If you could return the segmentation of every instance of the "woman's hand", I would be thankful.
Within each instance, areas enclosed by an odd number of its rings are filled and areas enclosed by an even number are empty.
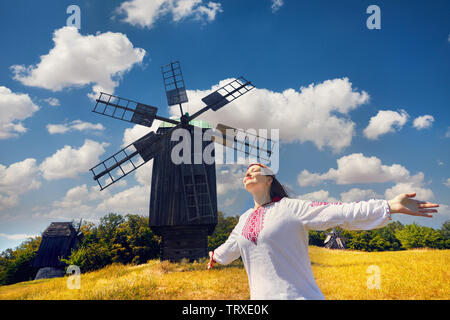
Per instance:
[[[213,258],[213,252],[211,251],[209,252],[210,260],[207,266],[207,268],[208,270],[214,267],[215,262],[216,263]]]
[[[416,193],[410,193],[408,194],[401,194],[392,199],[388,201],[391,213],[402,213],[417,216],[431,217],[433,216],[427,213],[435,213],[438,211],[434,209],[428,209],[430,208],[439,207],[439,205],[431,203],[426,201],[422,201],[411,199],[416,196]]]

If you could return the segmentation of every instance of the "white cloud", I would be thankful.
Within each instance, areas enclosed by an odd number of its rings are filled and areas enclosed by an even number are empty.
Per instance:
[[[135,172],[135,178],[138,183],[143,186],[151,185],[152,174],[153,166],[153,160],[150,160],[150,161],[138,168]]]
[[[0,139],[4,139],[17,136],[18,134],[26,132],[27,130],[20,121],[31,117],[33,113],[39,110],[38,106],[34,104],[28,94],[16,93],[12,92],[9,88],[0,85]]]
[[[277,12],[283,5],[284,4],[283,0],[271,0],[272,4],[271,6],[272,12],[273,13]]]
[[[370,157],[366,157],[361,153],[354,153],[337,159],[337,169],[332,168],[327,172],[322,174],[318,173],[311,173],[307,170],[303,170],[298,177],[298,182],[300,186],[316,185],[326,180],[333,180],[338,184],[367,183],[380,183],[392,181],[397,182],[409,181],[413,179],[410,175],[409,171],[404,167],[398,164],[394,164],[390,166],[381,164],[381,160],[374,156]]]
[[[431,127],[433,122],[434,122],[434,117],[430,115],[423,115],[425,116],[416,117],[418,118],[414,119],[413,124],[414,128],[420,130]]]
[[[115,11],[120,15],[124,15],[123,21],[135,26],[151,28],[158,19],[166,15],[172,15],[172,20],[175,22],[191,17],[198,21],[205,21],[209,22],[213,21],[218,13],[223,11],[220,3],[213,2],[211,1],[206,4],[203,4],[203,0],[156,0],[152,1],[142,0],[130,0],[122,3]]]
[[[228,207],[232,205],[236,202],[236,198],[228,198],[223,202],[223,206],[226,207]]]
[[[19,195],[27,192],[31,190],[38,189],[41,185],[39,178],[40,174],[35,159],[29,158],[22,161],[14,163],[7,167],[0,164],[0,211],[5,209],[14,207],[19,204]]]
[[[29,238],[33,238],[37,236],[37,235],[18,234],[10,234],[0,233],[0,237],[4,237],[10,240],[25,240]]]
[[[348,113],[363,104],[368,102],[370,96],[364,91],[356,92],[347,78],[328,80],[318,84],[311,84],[307,87],[301,87],[299,91],[288,89],[280,93],[264,89],[256,88],[216,112],[209,110],[199,117],[215,127],[219,118],[221,123],[237,128],[247,129],[252,128],[279,129],[280,139],[286,142],[312,142],[320,149],[326,146],[330,147],[335,153],[350,145],[354,131],[355,123],[348,118]],[[224,79],[208,90],[188,90],[189,101],[187,105],[191,114],[197,111],[205,105],[201,100],[205,96],[231,81],[233,79]],[[171,115],[179,116],[178,106],[174,106],[170,108]],[[340,117],[335,114],[340,113],[345,116]]]
[[[380,136],[390,132],[394,132],[401,129],[404,124],[405,124],[409,117],[405,110],[400,110],[400,113],[395,111],[389,110],[380,110],[377,115],[371,118],[368,126],[363,130],[364,134],[367,138],[372,140],[376,139]]]
[[[2,211],[9,208],[16,207],[19,203],[19,198],[17,194],[4,194],[0,193],[0,211]]]
[[[76,87],[92,84],[93,93],[89,94],[90,98],[95,99],[99,91],[113,93],[119,82],[120,77],[137,63],[141,63],[145,55],[145,50],[134,47],[125,34],[108,32],[85,36],[80,34],[77,28],[68,26],[55,30],[53,37],[54,47],[45,55],[41,55],[39,64],[30,66],[18,65],[10,66],[14,74],[14,79],[19,81],[24,85],[43,88],[55,91],[60,91],[65,88]]]
[[[144,126],[136,124],[131,128],[129,128],[125,129],[122,141],[122,147],[125,147],[134,142],[145,135],[151,131],[152,131],[156,132],[161,122],[160,120],[154,120],[151,127]]]
[[[227,194],[229,192],[235,190],[241,190],[239,189],[245,190],[243,183],[243,179],[245,175],[246,171],[246,166],[238,165],[216,165],[216,172],[217,194],[218,196]]]
[[[316,191],[297,196],[297,199],[307,200],[314,201],[321,201],[334,202],[338,202],[339,200],[333,197],[331,197],[329,196],[329,192],[325,190],[319,190],[317,191]]]
[[[426,201],[434,199],[434,195],[431,189],[428,189],[421,186],[422,182],[406,182],[402,183],[398,183],[392,187],[387,189],[385,192],[385,199],[391,199],[400,194],[405,193],[411,193],[415,192],[416,194],[415,199],[422,200]]]
[[[75,130],[81,131],[94,130],[105,130],[104,126],[100,123],[95,124],[87,122],[84,122],[80,120],[75,120],[68,124],[49,124],[46,126],[49,133],[52,134],[60,134]]]
[[[343,202],[352,202],[366,200],[373,199],[371,198],[382,199],[383,197],[384,196],[378,194],[374,191],[370,189],[365,190],[357,188],[353,188],[349,190],[349,191],[341,193],[341,198]]]
[[[51,106],[60,106],[60,101],[56,98],[51,97],[43,100],[48,103]]]
[[[125,214],[127,213],[138,214],[148,214],[148,209],[150,198],[150,185],[143,186],[141,185],[137,185],[116,194],[108,198],[103,201],[97,206],[96,211],[106,212],[113,212]]]
[[[43,174],[43,177],[47,180],[53,180],[65,178],[74,178],[80,173],[86,173],[88,170],[99,162],[99,156],[105,152],[105,147],[109,145],[106,143],[100,143],[87,139],[81,147],[77,149],[67,145],[43,161],[39,167]]]
[[[54,201],[53,204],[54,207],[69,208],[75,207],[77,206],[81,206],[81,203],[85,201],[89,196],[89,192],[85,183],[84,185],[74,187],[74,188],[69,189],[63,199],[59,201]]]
[[[325,173],[311,173],[307,170],[303,170],[298,176],[298,182],[300,186],[313,186],[327,180],[331,180],[338,184],[371,183],[379,183],[394,182],[395,185],[387,189],[384,194],[386,198],[392,198],[401,193],[409,193],[416,192],[418,197],[424,199],[433,199],[434,195],[431,189],[425,188],[424,184],[424,174],[420,172],[414,175],[410,175],[410,172],[404,167],[398,164],[389,165],[383,165],[380,159],[374,156],[370,157],[366,157],[361,153],[355,153],[341,158],[337,160],[337,169],[331,168]],[[355,200],[369,197],[376,198],[381,197],[371,189],[365,190],[354,188],[346,192],[340,193],[343,201]]]
[[[444,181],[444,185],[447,185],[445,186],[450,187],[450,179],[449,177],[446,181],[445,183]]]

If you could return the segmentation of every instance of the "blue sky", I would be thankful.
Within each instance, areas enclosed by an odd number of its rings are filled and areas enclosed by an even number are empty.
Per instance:
[[[264,128],[279,129],[281,139],[279,180],[288,186],[294,195],[305,199],[355,201],[376,197],[383,198],[399,193],[416,191],[419,198],[441,204],[440,212],[430,219],[394,215],[394,220],[439,228],[444,221],[450,219],[450,147],[449,77],[450,73],[450,4],[446,1],[279,1],[263,0],[241,1],[236,0],[110,1],[19,1],[0,2],[0,27],[2,38],[0,75],[0,250],[16,246],[26,237],[40,234],[51,222],[85,219],[94,221],[109,212],[148,214],[150,163],[105,192],[99,193],[88,169],[147,132],[145,128],[93,114],[93,96],[99,87],[109,92],[158,107],[161,116],[177,116],[177,109],[167,108],[160,68],[172,60],[180,60],[190,101],[185,108],[191,112],[201,107],[200,99],[225,80],[242,75],[252,81],[256,89],[217,112],[208,111],[201,117],[213,125],[220,122],[239,128]],[[240,214],[252,206],[252,197],[242,189],[243,166],[217,166],[219,209],[230,215]],[[374,4],[380,8],[381,29],[368,29],[366,8]],[[81,19],[80,29],[66,27],[67,7],[74,4],[79,6]]]

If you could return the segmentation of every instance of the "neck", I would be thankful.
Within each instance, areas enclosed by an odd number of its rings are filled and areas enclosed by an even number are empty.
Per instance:
[[[270,202],[271,202],[271,198],[269,193],[265,193],[263,194],[257,195],[253,195],[254,199],[254,209],[257,209],[258,207]]]

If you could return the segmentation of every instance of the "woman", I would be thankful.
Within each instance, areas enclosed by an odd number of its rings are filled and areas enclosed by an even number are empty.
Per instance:
[[[383,227],[391,221],[391,214],[400,213],[428,217],[432,217],[427,213],[438,212],[434,209],[428,209],[439,205],[412,199],[416,193],[398,195],[393,200],[373,200],[348,203],[336,202],[332,203],[290,199],[281,185],[267,166],[259,163],[249,165],[243,181],[246,190],[252,194],[254,199],[254,208],[247,210],[241,217],[226,242],[210,254],[209,270],[216,263],[226,265],[241,256],[248,276],[251,299],[325,299],[316,283],[313,275],[308,252],[308,230],[325,230],[338,226],[350,230],[367,230]]]

